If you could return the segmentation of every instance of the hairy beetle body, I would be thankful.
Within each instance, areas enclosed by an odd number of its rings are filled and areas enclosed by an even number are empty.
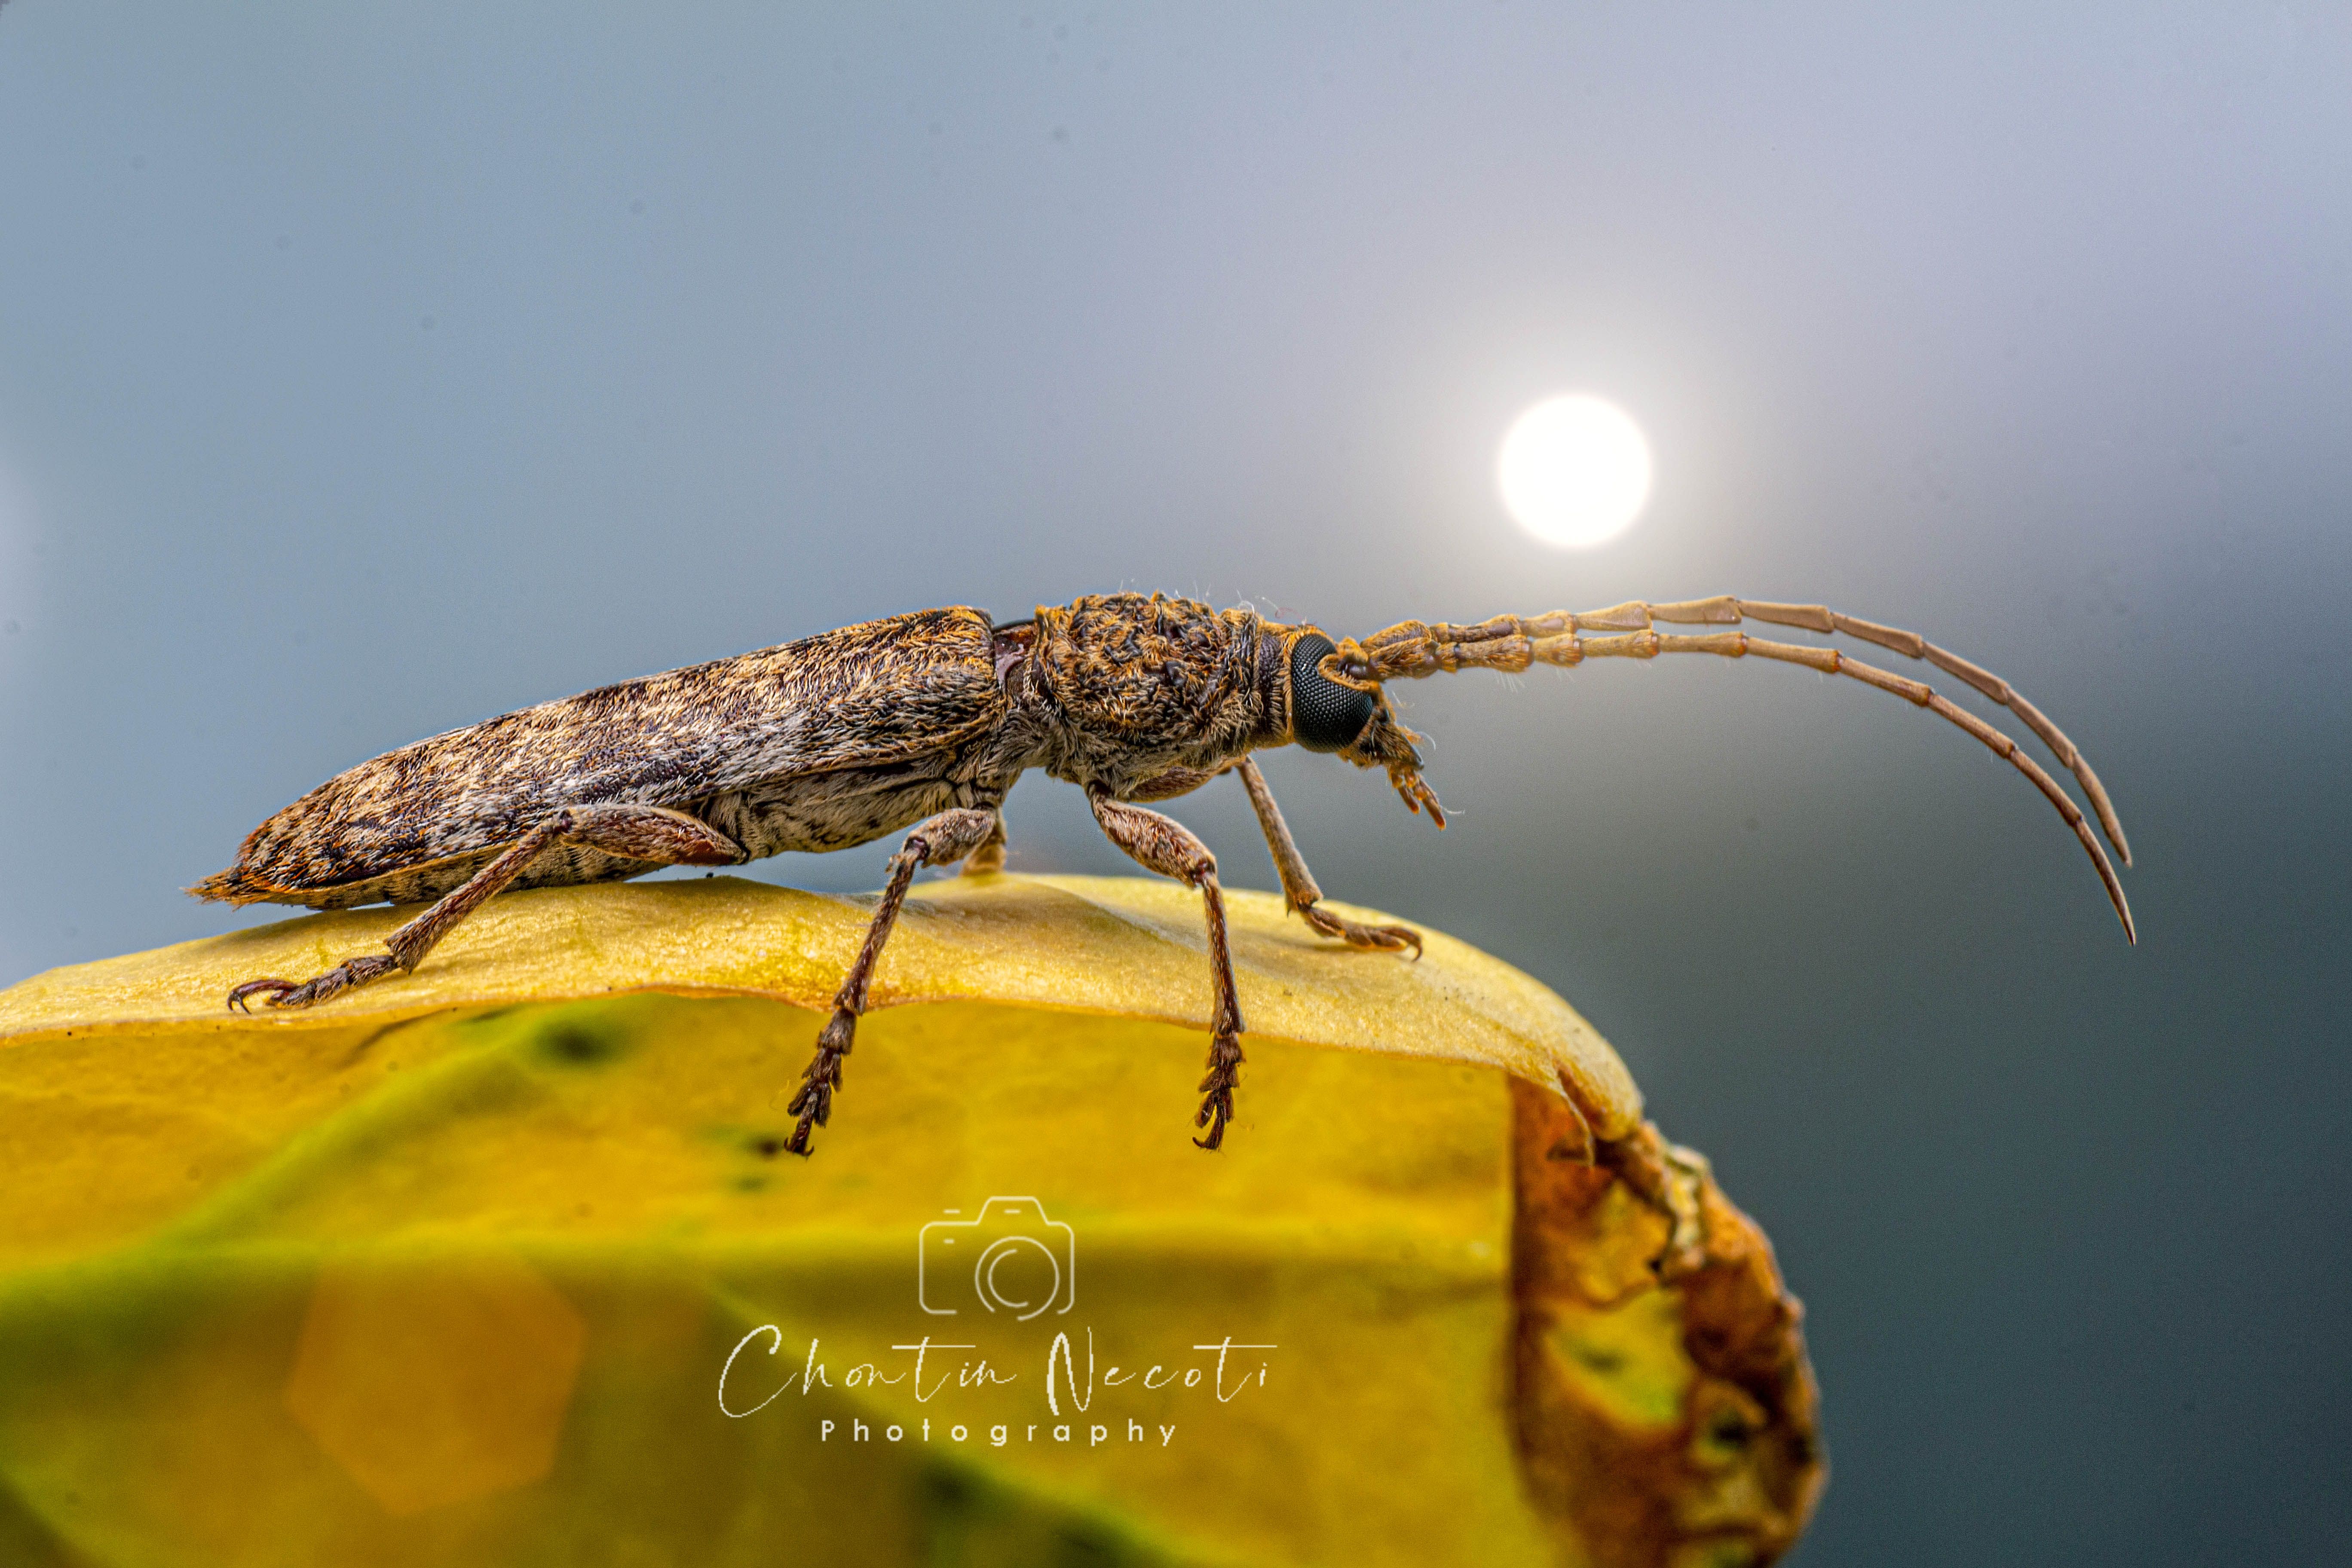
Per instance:
[[[1008,626],[969,606],[906,614],[529,708],[404,747],[336,776],[272,816],[247,838],[233,867],[189,889],[204,898],[337,908],[376,901],[431,903],[386,945],[304,982],[260,977],[235,988],[230,1005],[306,1006],[417,964],[446,932],[500,889],[630,878],[669,865],[728,865],[784,852],[841,849],[909,828],[792,1107],[795,1152],[826,1120],[874,971],[914,873],[927,864],[990,871],[1003,865],[1004,795],[1032,767],[1081,786],[1106,836],[1140,864],[1202,893],[1214,1001],[1197,1142],[1215,1149],[1234,1114],[1243,1029],[1214,855],[1181,824],[1140,804],[1179,796],[1232,771],[1245,785],[1292,909],[1317,932],[1364,949],[1419,952],[1417,932],[1348,922],[1329,912],[1250,752],[1295,742],[1386,773],[1407,805],[1445,826],[1411,731],[1397,721],[1383,683],[1447,672],[1688,652],[1780,662],[1851,677],[1942,716],[2011,763],[2048,797],[2085,847],[2129,936],[2130,910],[2088,816],[2011,738],[1926,687],[1826,647],[1773,642],[1738,631],[1658,633],[1654,623],[1734,626],[1747,619],[1862,639],[1950,673],[2022,720],[2084,789],[2099,826],[2128,865],[2120,823],[2088,762],[2051,721],[1995,675],[1912,634],[1813,606],[1719,598],[1492,619],[1473,625],[1402,623],[1360,642],[1190,601],[1129,594],[1084,597]]]

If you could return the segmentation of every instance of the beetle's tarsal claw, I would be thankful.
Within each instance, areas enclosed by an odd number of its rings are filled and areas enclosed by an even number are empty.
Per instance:
[[[251,1013],[249,996],[267,991],[273,994],[269,999],[273,1004],[279,996],[298,989],[298,983],[277,978],[262,978],[240,984],[228,994],[226,1005],[229,1010]]]
[[[813,1154],[810,1138],[814,1123],[811,1116],[803,1115],[797,1123],[793,1131],[784,1145],[784,1150],[805,1159]]]
[[[368,955],[345,962],[299,984],[274,977],[247,982],[231,990],[227,1005],[250,1014],[249,997],[268,991],[267,1004],[276,1009],[294,1009],[313,1005],[401,969],[402,965],[389,955]]]
[[[1422,953],[1423,938],[1412,928],[1399,926],[1370,926],[1339,918],[1313,904],[1293,907],[1314,930],[1323,936],[1339,939],[1357,949],[1399,952],[1410,947],[1417,959]]]
[[[1213,1152],[1220,1148],[1226,1128],[1234,1117],[1234,1097],[1238,1082],[1238,1068],[1244,1058],[1237,1035],[1221,1032],[1212,1041],[1208,1072],[1198,1087],[1204,1097],[1195,1119],[1195,1126],[1207,1128],[1207,1136],[1192,1140],[1197,1147]]]
[[[837,1008],[820,1034],[816,1054],[803,1073],[802,1084],[786,1108],[787,1114],[796,1114],[799,1119],[786,1149],[804,1156],[810,1152],[810,1139],[814,1129],[828,1123],[833,1095],[843,1084],[844,1059],[853,1047],[856,1015],[845,1008]]]
[[[810,1139],[815,1127],[824,1124],[829,1119],[831,1091],[828,1087],[812,1081],[803,1084],[788,1108],[788,1113],[797,1113],[798,1120],[784,1149],[805,1158],[812,1152]]]

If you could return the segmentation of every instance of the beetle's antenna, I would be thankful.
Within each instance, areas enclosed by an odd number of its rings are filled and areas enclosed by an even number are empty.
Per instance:
[[[1823,633],[1850,635],[1937,666],[2019,715],[2082,784],[2104,832],[2127,867],[2132,859],[2117,815],[2087,759],[2050,720],[1998,676],[1911,633],[1844,616],[1822,606],[1746,601],[1729,596],[1660,605],[1634,601],[1588,613],[1554,612],[1536,617],[1499,616],[1471,626],[1404,622],[1364,640],[1342,642],[1319,666],[1327,678],[1352,685],[1482,668],[1517,673],[1537,663],[1570,667],[1591,657],[1653,658],[1661,653],[1706,653],[1733,658],[1752,655],[1852,677],[1929,710],[1969,733],[2027,776],[2073,827],[2093,861],[2130,941],[2137,941],[2135,923],[2114,868],[2071,796],[2010,737],[1950,702],[1927,686],[1857,661],[1836,648],[1772,642],[1739,632],[1681,635],[1656,632],[1652,623],[1721,625],[1749,619]],[[1585,638],[1586,630],[1613,634]]]

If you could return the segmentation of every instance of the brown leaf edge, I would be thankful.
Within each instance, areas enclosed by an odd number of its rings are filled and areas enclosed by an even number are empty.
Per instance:
[[[1596,1143],[1571,1102],[1513,1079],[1517,1207],[1514,1270],[1518,1317],[1515,1369],[1520,1456],[1534,1501],[1596,1565],[1648,1568],[1770,1563],[1796,1543],[1828,1475],[1818,1427],[1818,1391],[1801,1336],[1802,1305],[1787,1292],[1767,1237],[1721,1193],[1702,1159],[1665,1143],[1652,1122],[1622,1139]],[[1575,1369],[1562,1363],[1562,1331],[1630,1311],[1633,1321],[1663,1324],[1654,1352],[1680,1394],[1664,1418],[1632,1418],[1622,1402],[1593,1398],[1591,1371],[1612,1372],[1603,1354]],[[1679,1184],[1686,1194],[1683,1225],[1671,1218],[1669,1194]]]

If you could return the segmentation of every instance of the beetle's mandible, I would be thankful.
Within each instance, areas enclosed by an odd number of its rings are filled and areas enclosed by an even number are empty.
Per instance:
[[[1859,662],[1835,647],[1769,641],[1738,630],[1668,634],[1656,624],[1726,626],[1749,620],[1855,637],[1935,666],[2017,714],[2074,776],[2125,865],[2130,854],[2105,790],[2066,735],[1997,676],[1912,634],[1813,606],[1717,598],[1455,624],[1402,623],[1360,642],[1183,599],[1091,595],[1003,626],[972,607],[915,612],[551,701],[404,747],[338,775],[272,816],[246,838],[234,866],[189,890],[205,899],[339,908],[379,902],[430,904],[387,939],[387,953],[356,957],[305,982],[257,977],[233,989],[229,1005],[308,1006],[418,963],[450,928],[499,890],[631,878],[670,865],[729,866],[785,851],[823,852],[856,846],[912,824],[793,1100],[795,1152],[827,1119],[877,961],[917,868],[961,862],[969,873],[1003,866],[1004,795],[1031,767],[1081,786],[1108,837],[1140,864],[1202,893],[1213,995],[1211,1049],[1194,1142],[1217,1149],[1233,1117],[1243,1032],[1214,856],[1185,826],[1144,805],[1188,794],[1226,771],[1240,775],[1268,841],[1288,906],[1319,933],[1363,949],[1418,952],[1422,938],[1405,927],[1368,927],[1330,914],[1250,752],[1292,742],[1386,772],[1408,808],[1444,820],[1382,683],[1444,672],[1685,653],[1761,658],[1852,677],[1940,715],[2015,765],[2051,800],[2088,852],[2129,938],[2134,925],[2114,868],[2073,798],[2012,740],[1922,684]]]

